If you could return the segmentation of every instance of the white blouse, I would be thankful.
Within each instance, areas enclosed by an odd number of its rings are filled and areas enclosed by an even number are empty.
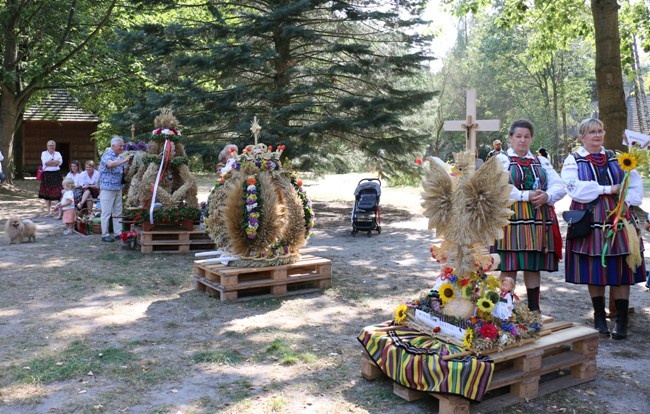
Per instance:
[[[559,174],[555,170],[548,159],[542,156],[538,156],[539,161],[547,176],[547,189],[545,191],[548,195],[548,199],[547,204],[552,206],[567,194]],[[530,201],[530,190],[520,190],[513,185],[512,188],[509,199],[517,201]],[[503,165],[504,171],[509,171],[510,165],[510,159],[503,152],[495,156]],[[508,148],[506,152],[510,157],[519,157],[512,148]],[[525,158],[533,159],[534,157],[532,153],[528,151]]]
[[[80,185],[78,181],[81,174],[80,173],[74,174],[72,172],[68,172],[68,173],[65,178],[71,178],[74,182],[74,187],[79,187]]]
[[[561,172],[561,178],[565,186],[570,197],[574,200],[580,203],[588,203],[594,200],[599,196],[605,194],[611,194],[611,185],[602,185],[593,180],[587,181],[578,179],[578,168],[577,163],[573,155],[569,154],[565,160]],[[630,181],[625,200],[626,204],[637,206],[641,204],[643,200],[643,187],[642,180],[639,174],[635,169],[630,172]],[[580,156],[587,156],[589,153],[583,146],[576,151]],[[602,146],[600,154],[605,154],[605,150]]]
[[[88,175],[87,171],[84,170],[80,175],[79,173],[78,185],[83,187],[86,186],[97,186],[98,184],[99,176],[100,174],[98,170],[94,170],[92,177]]]
[[[60,165],[62,165],[63,161],[61,154],[57,151],[51,153],[46,150],[42,152],[41,156],[41,160],[43,168],[43,171],[60,171]],[[45,163],[52,160],[58,161],[58,166],[46,166]]]

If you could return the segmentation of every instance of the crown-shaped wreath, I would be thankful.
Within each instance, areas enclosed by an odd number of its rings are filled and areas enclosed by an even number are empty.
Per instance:
[[[177,141],[181,134],[178,128],[178,122],[171,109],[167,108],[163,108],[158,116],[154,120],[154,124],[155,128],[152,132],[152,139],[157,140],[162,140],[169,139],[173,141]]]

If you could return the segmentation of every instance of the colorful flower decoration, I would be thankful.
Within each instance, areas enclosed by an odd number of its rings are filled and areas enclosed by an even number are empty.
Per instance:
[[[480,336],[489,340],[493,340],[497,338],[499,336],[499,332],[498,328],[494,325],[490,323],[486,323],[481,326],[479,330]]]
[[[465,333],[463,337],[463,346],[468,349],[472,348],[474,336],[473,330],[470,328],[466,328]]]
[[[486,297],[482,297],[477,300],[476,305],[478,310],[484,312],[488,314],[492,312],[494,310],[495,306],[495,305],[491,300]]]
[[[638,163],[636,156],[632,153],[620,153],[617,157],[617,161],[619,165],[624,172],[628,173],[637,167]]]
[[[501,319],[497,304],[501,302],[501,284],[498,278],[479,271],[467,273],[461,276],[456,274],[455,270],[443,265],[441,273],[431,291],[416,300],[407,301],[402,309],[407,309],[408,315],[404,324],[417,329],[422,326],[430,327],[429,335],[476,352],[511,346],[518,342],[538,336],[541,329],[541,316],[528,310],[525,303],[517,301],[513,304],[514,308],[507,319]],[[466,313],[456,312],[463,301],[474,304],[474,313],[468,317]],[[447,329],[446,323],[463,329],[462,334]],[[431,316],[421,318],[422,312]],[[457,304],[456,298],[463,298]]]
[[[394,322],[397,324],[401,324],[406,320],[407,316],[408,307],[406,304],[402,303],[396,309],[394,315]]]
[[[456,293],[452,284],[452,283],[447,282],[442,285],[439,290],[439,295],[443,305],[445,304],[456,297]]]
[[[634,146],[630,146],[627,153],[621,153],[616,157],[619,167],[623,170],[625,174],[620,187],[617,205],[608,215],[607,218],[613,217],[612,225],[605,233],[605,242],[602,250],[601,259],[601,265],[606,268],[606,257],[609,246],[614,244],[618,232],[629,227],[629,217],[625,217],[627,209],[625,201],[630,182],[630,173],[640,164],[647,164],[647,157],[646,152]],[[635,253],[628,256],[627,263],[630,268],[635,271],[637,267],[641,264],[642,259],[640,255]]]
[[[245,193],[244,214],[245,218],[244,227],[248,240],[253,240],[257,237],[257,233],[261,216],[260,211],[261,211],[260,207],[261,201],[258,196],[259,192],[259,185],[255,177],[251,175],[247,179],[244,185],[245,187]]]
[[[312,230],[315,222],[314,219],[315,215],[313,210],[311,201],[308,197],[304,189],[302,180],[292,177],[291,182],[296,190],[297,194],[301,201],[303,208],[305,219],[305,234],[307,238],[312,234]]]
[[[162,127],[156,129],[152,131],[152,135],[170,135],[181,136],[180,131],[177,130],[172,128],[162,128]]]

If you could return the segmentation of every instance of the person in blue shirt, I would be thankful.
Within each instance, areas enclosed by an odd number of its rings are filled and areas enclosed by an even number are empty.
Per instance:
[[[111,138],[111,147],[107,148],[101,158],[99,179],[101,211],[101,218],[102,242],[112,242],[120,237],[121,231],[122,201],[123,179],[128,171],[130,156],[121,157],[124,147],[124,139],[118,136]],[[109,221],[112,216],[115,238],[111,237],[109,231]]]

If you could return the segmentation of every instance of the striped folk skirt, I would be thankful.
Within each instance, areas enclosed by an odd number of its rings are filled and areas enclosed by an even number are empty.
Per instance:
[[[546,271],[553,272],[558,270],[558,263],[561,257],[561,237],[559,233],[559,225],[553,208],[546,204],[537,208],[531,202],[523,201],[514,203],[511,207],[514,213],[511,217],[509,225],[504,228],[504,237],[496,242],[491,251],[500,255],[501,261],[499,271]]]
[[[611,232],[613,217],[607,218],[608,213],[615,208],[617,200],[615,196],[605,195],[599,198],[593,209],[594,216],[591,233],[589,237],[582,239],[567,240],[566,247],[565,280],[570,283],[609,286],[632,285],[646,280],[646,269],[643,259],[641,266],[631,270],[626,261],[630,253],[630,236],[624,229],[619,229],[614,237],[605,237]],[[641,257],[643,258],[644,248],[636,218],[630,211],[628,214],[629,220],[636,230],[636,234],[631,236],[638,238]],[[570,209],[584,209],[587,205],[573,201]],[[605,267],[602,264],[604,250],[604,257]]]

